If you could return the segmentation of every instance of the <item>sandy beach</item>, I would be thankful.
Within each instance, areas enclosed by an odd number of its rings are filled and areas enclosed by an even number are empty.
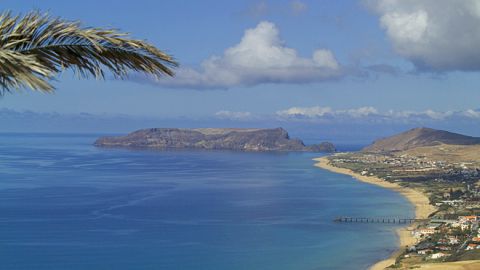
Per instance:
[[[348,169],[340,168],[330,165],[328,159],[324,157],[313,159],[318,162],[314,165],[316,166],[336,173],[350,175],[362,182],[369,183],[396,191],[408,199],[415,207],[415,217],[418,219],[423,219],[427,217],[436,210],[429,202],[428,198],[422,193],[414,189],[402,187],[395,183],[391,183],[376,177],[368,176],[363,176]],[[399,250],[391,255],[388,259],[383,260],[370,267],[370,270],[378,270],[383,269],[395,263],[395,259],[401,252],[400,248],[414,244],[415,244],[415,240],[411,234],[409,228],[402,228],[397,231],[399,239]]]

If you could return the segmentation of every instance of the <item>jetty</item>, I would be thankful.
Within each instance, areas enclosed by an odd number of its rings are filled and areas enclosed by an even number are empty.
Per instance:
[[[338,217],[334,219],[334,222],[343,223],[382,223],[403,224],[408,224],[417,222],[421,222],[428,221],[427,219],[405,218],[387,217]]]

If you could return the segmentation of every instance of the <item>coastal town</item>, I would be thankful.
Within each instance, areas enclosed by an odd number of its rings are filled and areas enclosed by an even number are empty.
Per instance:
[[[433,218],[428,222],[416,225],[416,227],[411,229],[411,233],[418,242],[414,245],[407,247],[401,257],[397,258],[399,262],[403,261],[404,264],[410,264],[419,263],[425,261],[451,261],[472,259],[476,259],[480,254],[480,243],[479,216],[472,215],[470,216],[459,216],[455,219],[441,219]]]
[[[371,269],[406,269],[421,268],[430,264],[443,267],[449,264],[476,264],[473,269],[479,269],[480,259],[480,138],[466,136],[461,134],[427,128],[415,128],[399,134],[380,139],[356,152],[338,153],[317,159],[317,166],[335,172],[353,176],[355,179],[396,191],[405,197],[414,207],[415,217],[392,219],[398,224],[405,224],[397,231],[399,238],[399,250],[389,258],[375,264]],[[390,217],[367,218],[367,222],[390,223]],[[359,219],[345,218],[341,222],[355,222]]]
[[[450,158],[440,157],[424,150],[419,154],[409,151],[359,152],[337,154],[327,158],[330,166],[346,169],[361,177],[372,177],[380,179],[384,182],[419,191],[428,196],[428,203],[435,209],[426,219],[418,220],[407,228],[410,235],[414,240],[411,245],[402,247],[395,260],[394,266],[398,268],[425,263],[447,262],[469,260],[478,260],[480,256],[480,231],[479,227],[480,215],[480,162],[476,161],[457,160]],[[435,147],[437,151],[441,147]]]

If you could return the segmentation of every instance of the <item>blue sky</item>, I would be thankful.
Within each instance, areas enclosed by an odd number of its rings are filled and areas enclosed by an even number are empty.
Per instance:
[[[117,115],[152,118],[215,119],[252,122],[271,119],[286,121],[309,121],[313,123],[363,118],[367,121],[410,121],[412,117],[434,121],[456,121],[464,118],[474,124],[480,122],[479,61],[471,49],[480,47],[480,38],[470,26],[480,23],[480,13],[470,13],[476,6],[475,1],[466,0],[461,2],[424,0],[389,1],[371,0],[320,1],[316,0],[251,1],[91,1],[10,1],[1,1],[2,9],[18,13],[36,9],[71,20],[80,20],[87,26],[113,27],[130,33],[137,38],[145,39],[175,56],[181,64],[176,79],[157,82],[141,77],[126,81],[113,81],[77,80],[69,71],[60,76],[55,84],[57,90],[55,94],[45,94],[27,91],[4,96],[0,101],[2,109],[43,113],[76,114],[81,113]],[[450,11],[467,13],[459,18],[458,14],[444,14]],[[461,35],[451,29],[463,29],[465,35]]]

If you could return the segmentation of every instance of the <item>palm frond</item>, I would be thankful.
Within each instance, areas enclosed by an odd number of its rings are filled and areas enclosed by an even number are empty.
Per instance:
[[[117,78],[126,78],[130,71],[147,73],[157,77],[174,75],[172,68],[178,65],[172,57],[147,42],[130,38],[128,34],[119,32],[113,29],[85,28],[78,22],[67,21],[60,18],[53,18],[48,15],[37,12],[32,12],[22,16],[12,16],[9,11],[0,15],[0,86],[5,91],[27,87],[44,91],[51,91],[55,88],[48,82],[64,69],[72,69],[82,77],[89,77],[104,78],[106,70],[110,72]]]

